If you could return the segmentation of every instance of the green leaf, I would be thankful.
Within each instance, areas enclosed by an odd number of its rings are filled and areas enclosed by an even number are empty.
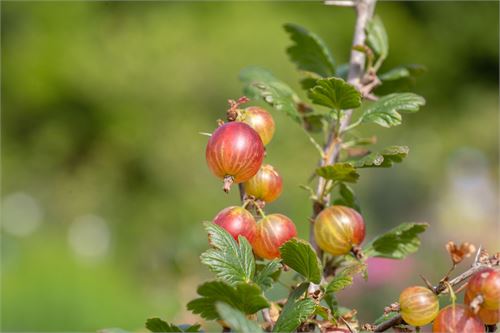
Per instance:
[[[209,235],[210,243],[212,247],[201,255],[201,262],[207,265],[211,271],[215,273],[217,277],[230,284],[235,284],[239,282],[247,282],[252,281],[255,271],[255,261],[251,246],[245,238],[240,236],[237,244],[233,238],[226,230],[219,226],[210,222],[206,222],[205,227]]]
[[[421,75],[427,71],[427,69],[425,66],[417,64],[410,64],[408,65],[404,65],[396,67],[384,73],[379,75],[379,79],[383,81],[394,81],[412,77],[416,77]]]
[[[345,267],[345,268],[336,274],[333,278],[328,284],[325,289],[325,293],[329,294],[330,293],[334,293],[344,289],[352,284],[354,276],[360,273],[364,275],[366,271],[367,267],[365,263],[355,262],[355,263]]]
[[[339,275],[341,276],[335,276],[329,283],[326,288],[326,292],[328,293],[337,292],[345,288],[353,283],[353,278],[350,276],[345,276]]]
[[[330,51],[322,39],[315,34],[300,26],[295,24],[285,24],[284,26],[285,30],[289,33],[292,40],[295,44],[288,48],[287,51],[292,62],[294,62],[299,70],[315,73],[323,77],[329,77],[334,75],[335,71],[334,60]]]
[[[313,314],[316,308],[315,302],[309,298],[299,299],[307,289],[310,283],[303,283],[293,291],[289,297],[277,321],[274,326],[273,332],[291,332],[295,331],[297,327],[311,315]]]
[[[390,231],[374,239],[364,250],[365,255],[369,257],[380,257],[394,259],[402,259],[418,250],[420,243],[419,234],[425,231],[428,226],[428,223],[403,223]]]
[[[146,324],[145,323],[146,328],[152,332],[182,332],[182,330],[178,327],[172,324],[169,324],[159,318],[151,318],[147,319]]]
[[[265,69],[253,66],[244,68],[240,73],[240,79],[244,84],[243,90],[245,95],[254,99],[261,98],[267,103],[277,110],[284,112],[294,120],[299,123],[301,123],[301,117],[297,107],[297,102],[300,102],[299,98],[293,90],[287,85],[273,76],[272,73]]]
[[[343,110],[356,108],[361,105],[361,95],[354,86],[339,78],[331,77],[333,78],[321,79],[317,80],[315,86],[309,90],[309,97],[313,103],[331,108],[337,110]]]
[[[402,122],[402,118],[400,112],[412,113],[418,111],[420,106],[425,105],[425,99],[422,97],[413,93],[396,93],[387,95],[381,98],[372,104],[366,109],[361,117],[361,121],[364,123],[372,122],[384,127],[390,127],[400,125]]]
[[[233,308],[225,303],[220,302],[216,304],[216,308],[220,318],[230,325],[234,332],[251,333],[259,333],[263,332],[261,328],[257,323],[246,318],[246,316],[241,312]]]
[[[280,251],[283,263],[291,268],[306,278],[306,280],[314,283],[319,284],[321,280],[321,275],[322,269],[321,264],[313,248],[308,242],[297,239],[291,239],[280,247]]]
[[[216,302],[223,302],[240,311],[246,314],[253,314],[260,310],[269,306],[267,300],[263,297],[261,289],[255,284],[240,283],[232,286],[222,281],[211,281],[205,283],[198,287],[197,292],[201,297],[193,300],[187,304],[187,308],[195,314],[199,314],[204,318],[208,320],[220,319],[215,306]]]
[[[389,312],[388,314],[384,314],[374,321],[374,325],[378,325],[397,316],[400,314],[397,312]]]
[[[365,156],[358,160],[349,162],[356,168],[381,167],[385,168],[390,167],[395,163],[400,163],[407,156],[409,152],[409,148],[406,146],[391,146],[386,148],[380,153],[375,152]]]
[[[339,186],[339,193],[340,197],[333,201],[335,205],[341,205],[345,206],[350,207],[360,212],[361,210],[354,192],[351,187],[350,187],[344,183],[340,183]]]
[[[316,174],[326,179],[342,182],[353,183],[357,182],[359,175],[356,170],[354,166],[350,163],[335,163],[335,164],[322,167],[316,169]]]
[[[270,261],[265,265],[255,274],[254,278],[254,282],[259,285],[262,290],[266,290],[270,288],[275,280],[274,277],[276,274],[280,272],[281,264],[279,260],[275,259],[275,260]]]
[[[381,19],[377,16],[374,16],[367,25],[366,31],[367,35],[367,44],[380,58],[384,59],[387,57],[389,49],[388,38],[386,31]]]
[[[173,324],[168,323],[159,318],[151,318],[147,319],[146,324],[145,323],[146,328],[152,332],[190,332],[199,332],[201,326],[197,324],[193,325],[181,325],[177,326]]]

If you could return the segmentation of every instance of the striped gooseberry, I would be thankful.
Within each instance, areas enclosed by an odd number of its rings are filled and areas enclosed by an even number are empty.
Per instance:
[[[246,193],[256,198],[264,201],[268,203],[273,201],[277,199],[280,195],[282,191],[282,178],[274,168],[270,164],[266,164],[261,166],[261,167],[257,174],[250,179],[244,183],[244,188]]]
[[[361,244],[365,237],[365,225],[362,216],[355,210],[346,206],[334,205],[323,210],[316,218],[314,224],[314,233],[318,246],[323,250],[333,255],[344,255],[350,252],[354,246]]]
[[[248,124],[251,127],[258,133],[261,138],[264,145],[267,145],[271,140],[274,134],[275,130],[275,123],[270,113],[261,107],[256,106],[252,106],[239,111],[238,120]]]
[[[232,235],[235,240],[238,240],[238,236],[242,236],[246,237],[249,242],[252,242],[255,236],[256,230],[256,222],[253,216],[249,211],[242,207],[238,206],[232,206],[224,209],[217,214],[213,220],[213,223],[218,225],[225,229],[228,233]]]
[[[437,296],[428,288],[420,286],[413,286],[405,289],[400,295],[399,300],[401,317],[409,324],[415,326],[423,326],[428,324],[437,316],[439,309],[439,301]]]
[[[499,310],[500,304],[500,271],[490,268],[486,268],[472,275],[469,281],[465,293],[468,301],[471,301],[478,296],[482,296],[482,301],[479,306],[481,309],[494,310]]]
[[[292,238],[297,236],[297,232],[294,223],[287,216],[280,214],[271,214],[264,217],[259,221],[257,223],[257,230],[256,235],[252,244],[253,249],[256,255],[266,259],[272,259],[280,257],[279,247]]]
[[[449,305],[441,310],[435,319],[432,328],[432,332],[439,333],[484,333],[484,326],[480,319],[476,316],[473,313],[468,307],[462,304],[456,304],[454,305]]]
[[[232,183],[241,183],[246,181],[257,173],[262,163],[264,156],[264,147],[258,133],[245,123],[239,122],[229,122],[217,128],[211,136],[206,147],[206,158],[208,166],[214,175],[224,180],[224,191],[228,192]]]

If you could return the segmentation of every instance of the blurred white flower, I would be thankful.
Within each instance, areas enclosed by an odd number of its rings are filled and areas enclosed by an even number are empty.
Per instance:
[[[22,237],[32,234],[40,225],[42,221],[42,211],[37,201],[31,196],[23,192],[16,192],[5,197],[2,203],[1,214],[1,226],[3,230],[15,236]]]
[[[110,231],[107,222],[101,217],[94,215],[82,215],[84,216],[77,217],[71,225],[68,231],[68,242],[73,251],[79,256],[89,259],[99,259],[108,254],[110,247]]]

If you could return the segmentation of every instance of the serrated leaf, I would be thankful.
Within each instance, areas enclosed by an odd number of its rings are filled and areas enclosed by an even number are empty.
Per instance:
[[[216,302],[223,302],[240,311],[246,314],[252,314],[260,310],[269,306],[269,304],[262,294],[262,290],[254,283],[238,283],[234,287],[222,281],[211,281],[203,284],[198,287],[197,292],[201,297],[193,300],[187,304],[187,308],[195,314],[199,314],[204,318],[208,320],[220,319],[215,306]]]
[[[394,81],[403,79],[411,77],[416,77],[421,75],[427,71],[427,69],[425,66],[417,64],[411,64],[407,65],[404,65],[396,67],[384,73],[379,75],[379,79],[383,81]]]
[[[364,250],[365,255],[369,257],[380,257],[394,259],[402,259],[418,250],[420,243],[419,234],[425,231],[428,226],[428,223],[403,223],[390,231],[374,239]]]
[[[148,318],[145,324],[145,327],[152,332],[183,332],[180,328],[175,325],[171,324],[168,323],[159,318],[154,317],[156,318]]]
[[[350,276],[344,276],[340,275],[342,276],[335,276],[329,283],[326,288],[326,292],[328,293],[337,292],[345,288],[353,283],[353,278]]]
[[[255,261],[251,246],[246,238],[239,236],[238,244],[226,230],[219,226],[210,222],[206,222],[205,227],[209,235],[211,247],[201,255],[201,262],[209,267],[209,269],[215,273],[218,278],[230,284],[235,284],[239,282],[248,282],[252,280],[255,272]]]
[[[331,313],[330,309],[321,305],[316,305],[315,312],[314,310],[314,315],[318,315],[322,317],[324,319],[328,321],[331,314]]]
[[[366,123],[372,122],[384,127],[390,127],[400,125],[402,122],[402,117],[399,112],[411,113],[419,111],[420,106],[425,105],[425,99],[422,97],[413,93],[396,93],[394,94],[386,95],[375,102],[366,109],[361,117],[361,122]]]
[[[262,290],[266,290],[270,288],[274,281],[274,277],[276,273],[280,271],[281,265],[279,260],[275,259],[275,260],[270,261],[266,264],[255,274],[254,278],[254,282],[259,285]]]
[[[366,28],[367,38],[366,38],[368,46],[373,50],[375,54],[384,59],[388,56],[389,48],[388,37],[386,31],[381,19],[377,16],[374,16],[368,23]]]
[[[322,167],[316,169],[316,174],[326,179],[342,182],[353,183],[357,182],[359,175],[356,170],[354,166],[350,163],[335,163],[335,164]]]
[[[380,153],[376,152],[369,154],[358,160],[349,162],[356,168],[381,167],[385,168],[390,167],[395,163],[400,163],[407,156],[409,152],[409,148],[406,146],[391,146],[386,148],[382,151]]]
[[[246,318],[246,316],[241,312],[233,308],[225,303],[220,302],[216,304],[216,308],[220,318],[226,322],[232,328],[232,332],[253,333],[258,333],[263,332],[261,328],[257,323]]]
[[[308,242],[297,239],[291,239],[280,247],[280,252],[283,263],[291,268],[306,278],[306,280],[314,283],[319,284],[321,280],[321,275],[322,269],[321,264],[313,248]]]
[[[356,108],[361,105],[361,95],[354,86],[339,78],[331,77],[333,78],[321,79],[317,80],[315,86],[310,90],[308,95],[314,104],[325,106],[337,110],[344,110]]]
[[[304,282],[291,293],[280,315],[273,328],[273,332],[292,332],[304,321],[311,315],[314,313],[316,306],[315,302],[311,298],[298,299],[308,290],[309,282]]]
[[[197,324],[193,325],[178,325],[170,324],[166,322],[159,318],[155,317],[155,318],[148,318],[145,324],[145,327],[152,332],[158,333],[163,332],[199,332],[201,326]]]
[[[334,59],[330,51],[324,42],[319,36],[296,24],[285,24],[284,26],[285,30],[289,33],[292,40],[295,44],[288,48],[287,51],[292,62],[294,62],[299,70],[315,73],[323,77],[329,77],[334,75],[335,71]]]
[[[340,183],[339,186],[339,193],[340,197],[335,200],[334,199],[334,204],[337,205],[341,205],[353,208],[359,212],[361,212],[361,210],[354,192],[351,187],[350,187],[344,183]]]
[[[297,102],[300,101],[296,93],[286,84],[274,77],[272,73],[265,69],[253,66],[244,68],[240,73],[240,79],[244,84],[243,93],[250,98],[256,99],[261,98],[268,104],[277,110],[284,112],[294,120],[299,123],[301,123],[301,117],[297,107]]]

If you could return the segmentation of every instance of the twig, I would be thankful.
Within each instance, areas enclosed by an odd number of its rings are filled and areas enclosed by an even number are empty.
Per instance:
[[[484,264],[479,261],[480,257],[479,252],[480,254],[482,250],[480,246],[471,268],[449,281],[447,281],[447,278],[442,279],[437,286],[433,286],[432,288],[435,294],[438,295],[442,293],[447,289],[447,285],[453,287],[460,284],[470,278],[471,276],[485,268],[492,266],[488,264]],[[401,315],[394,317],[389,320],[382,323],[376,326],[374,332],[383,332],[390,328],[404,323],[404,322]]]
[[[337,132],[333,126],[328,136],[327,142],[323,149],[323,157],[319,164],[321,166],[333,164],[337,159],[341,150],[342,134],[349,124],[353,110],[348,110],[340,121]],[[354,3],[357,16],[352,45],[364,45],[366,36],[365,30],[366,26],[373,14],[376,0],[359,0]],[[348,82],[359,88],[363,74],[365,63],[365,54],[358,51],[352,50],[349,66],[348,78]],[[326,179],[320,177],[316,191],[317,197],[313,204],[313,212],[311,220],[312,222],[329,202],[329,194],[325,193],[327,183]],[[313,226],[313,221],[310,225],[310,242],[320,258],[322,257],[322,253],[318,246],[314,237]],[[329,2],[326,4],[335,4],[337,3]]]

